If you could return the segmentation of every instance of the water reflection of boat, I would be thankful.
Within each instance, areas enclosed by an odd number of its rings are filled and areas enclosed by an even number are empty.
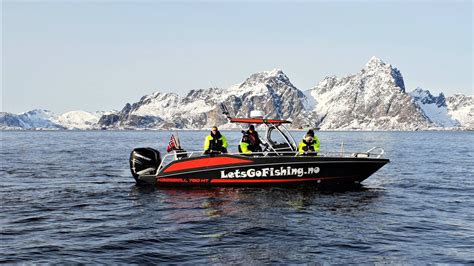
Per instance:
[[[138,148],[133,150],[130,157],[130,165],[133,176],[138,184],[151,184],[159,186],[235,186],[280,185],[310,184],[344,186],[359,184],[390,161],[382,157],[384,153],[383,149],[375,147],[365,152],[345,153],[319,153],[314,156],[300,156],[295,140],[284,125],[292,122],[287,120],[255,118],[232,118],[227,114],[230,122],[235,123],[262,125],[266,127],[266,133],[262,141],[265,147],[262,152],[254,153],[250,156],[237,153],[217,154],[207,155],[200,151],[190,151],[178,150],[161,158],[159,151],[149,148]]]

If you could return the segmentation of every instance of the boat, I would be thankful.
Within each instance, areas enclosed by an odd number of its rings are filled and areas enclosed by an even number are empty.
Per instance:
[[[174,150],[161,158],[160,152],[152,148],[137,148],[132,151],[130,157],[130,169],[138,185],[169,186],[260,186],[291,185],[313,185],[335,187],[357,186],[390,161],[383,157],[385,151],[379,147],[374,147],[364,152],[346,152],[342,150],[337,152],[320,152],[306,156],[301,156],[297,149],[297,144],[286,126],[292,121],[281,119],[264,119],[260,113],[246,118],[231,118],[224,106],[224,112],[231,123],[251,124],[266,128],[265,136],[261,139],[264,144],[263,151],[254,153],[250,155],[238,153],[212,154],[205,154],[201,151],[186,151],[182,149]]]

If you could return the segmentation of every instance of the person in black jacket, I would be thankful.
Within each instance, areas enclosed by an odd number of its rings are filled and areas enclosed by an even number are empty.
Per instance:
[[[205,152],[205,154],[210,154],[227,153],[227,149],[228,145],[227,141],[224,135],[222,135],[216,126],[212,127],[210,134],[209,134],[205,139],[203,147]]]

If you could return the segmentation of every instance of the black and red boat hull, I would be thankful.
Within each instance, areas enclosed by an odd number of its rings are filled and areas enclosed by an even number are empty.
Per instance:
[[[389,159],[375,158],[337,157],[283,156],[251,157],[235,155],[219,155],[215,156],[204,156],[175,160],[162,169],[156,176],[138,176],[139,181],[151,182],[159,186],[246,186],[279,185],[314,184],[329,185],[350,185],[359,184],[387,163]]]

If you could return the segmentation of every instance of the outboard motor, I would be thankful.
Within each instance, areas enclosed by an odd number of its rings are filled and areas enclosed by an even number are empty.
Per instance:
[[[142,175],[155,175],[157,169],[161,162],[161,157],[159,151],[148,147],[146,148],[136,148],[131,152],[130,159],[130,166],[131,172],[137,183],[141,183],[138,177]]]

